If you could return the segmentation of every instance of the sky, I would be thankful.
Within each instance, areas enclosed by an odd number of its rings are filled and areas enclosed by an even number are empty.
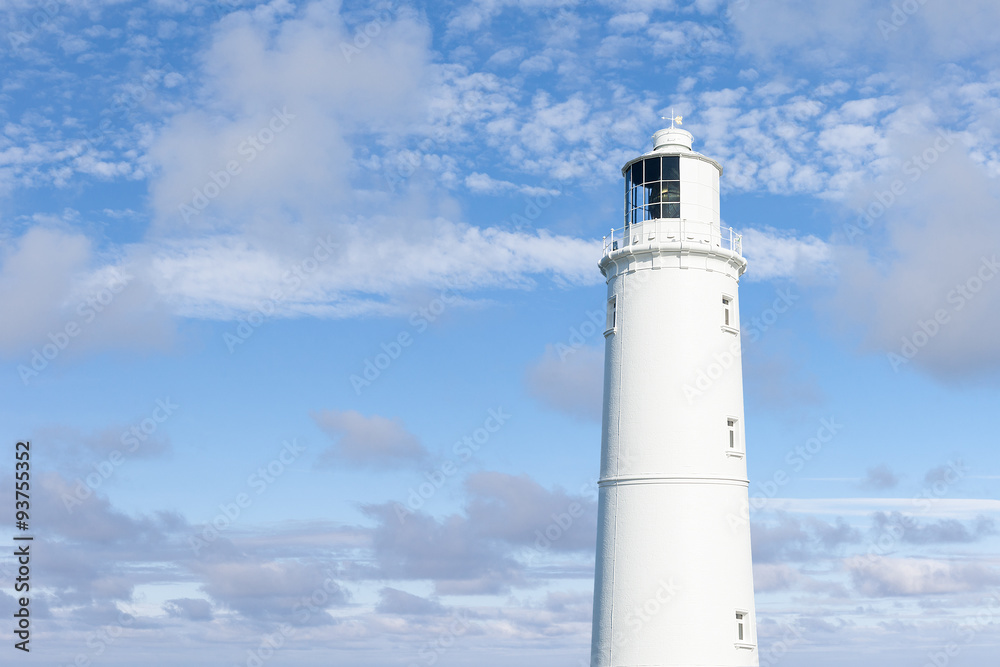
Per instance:
[[[761,665],[935,667],[989,664],[1000,647],[1000,467],[995,460],[1000,371],[1000,45],[1000,5],[990,0],[902,1],[713,0],[392,2],[0,0],[0,440],[5,549],[0,559],[3,660],[45,665],[584,666],[589,661],[600,446],[605,286],[597,266],[603,237],[622,224],[622,164],[648,150],[664,116],[681,115],[698,151],[722,163],[722,223],[740,232],[749,267],[740,284],[740,308],[758,649]],[[14,653],[15,442],[30,441],[31,651]]]

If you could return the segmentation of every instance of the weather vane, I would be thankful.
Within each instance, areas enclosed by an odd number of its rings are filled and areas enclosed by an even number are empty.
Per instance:
[[[672,108],[670,117],[661,117],[661,119],[666,120],[671,120],[671,129],[674,129],[674,124],[678,125],[682,125],[682,121],[683,117],[681,116],[674,116],[674,109]]]

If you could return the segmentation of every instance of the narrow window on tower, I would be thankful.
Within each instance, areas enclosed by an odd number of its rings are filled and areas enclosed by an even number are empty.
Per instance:
[[[731,416],[726,418],[725,445],[726,457],[742,458],[744,454],[740,437],[739,420],[735,417]]]
[[[737,641],[741,642],[745,642],[745,634],[746,636],[745,627],[745,620],[746,614],[743,612],[736,612],[737,632]]]
[[[608,301],[607,312],[607,316],[605,336],[616,331],[616,296],[612,296]]]
[[[722,296],[723,310],[723,322],[724,326],[731,327],[731,299],[728,297]]]

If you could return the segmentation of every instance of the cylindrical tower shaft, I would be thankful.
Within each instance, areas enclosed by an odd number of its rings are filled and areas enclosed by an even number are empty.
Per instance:
[[[751,564],[737,286],[747,264],[740,252],[739,237],[720,230],[718,186],[721,166],[691,150],[690,134],[673,128],[657,133],[655,150],[626,164],[626,217],[623,229],[612,234],[600,265],[608,286],[603,428],[592,654],[593,667],[673,666],[750,666],[758,664]]]

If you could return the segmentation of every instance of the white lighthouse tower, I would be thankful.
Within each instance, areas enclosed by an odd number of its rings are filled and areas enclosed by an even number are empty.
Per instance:
[[[600,268],[608,284],[602,448],[591,667],[676,666],[758,666],[750,542],[737,281],[746,269],[739,236],[720,228],[719,182],[723,167],[692,149],[692,135],[672,123],[654,135],[654,150],[625,164],[625,215],[623,227],[607,238]]]

